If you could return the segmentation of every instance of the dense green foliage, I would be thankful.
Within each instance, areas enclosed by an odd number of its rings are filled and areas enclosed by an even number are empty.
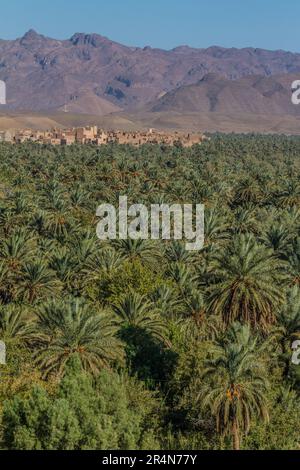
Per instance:
[[[299,449],[300,398],[299,393],[300,367],[292,364],[292,342],[300,336],[300,139],[291,137],[215,136],[201,145],[189,149],[145,145],[139,148],[113,145],[97,148],[90,146],[53,147],[30,144],[0,146],[0,337],[7,345],[7,365],[0,367],[0,445],[3,449],[234,449]],[[130,203],[205,203],[205,247],[199,252],[188,252],[180,241],[124,241],[101,242],[96,235],[96,208],[105,201],[118,206],[119,195],[127,195]]]

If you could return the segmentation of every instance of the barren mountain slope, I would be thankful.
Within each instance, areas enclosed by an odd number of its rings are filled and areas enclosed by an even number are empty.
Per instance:
[[[31,30],[21,38],[13,41],[0,40],[0,79],[7,83],[7,94],[8,106],[13,109],[48,110],[60,109],[66,104],[78,112],[90,112],[95,98],[95,108],[94,115],[98,113],[99,104],[97,97],[114,104],[121,109],[134,109],[158,98],[164,94],[179,87],[197,83],[208,73],[215,73],[229,79],[236,79],[250,75],[262,75],[267,77],[271,75],[300,72],[300,54],[281,51],[269,51],[258,49],[227,49],[219,47],[213,47],[206,49],[195,49],[183,46],[167,51],[158,49],[129,47],[121,45],[99,35],[77,33],[67,40],[57,40],[45,37]],[[100,114],[111,110],[106,104],[100,107]],[[90,105],[86,108],[85,96],[88,92]]]

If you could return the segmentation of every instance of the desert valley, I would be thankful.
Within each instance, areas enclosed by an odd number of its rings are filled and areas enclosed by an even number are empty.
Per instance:
[[[171,50],[131,47],[124,46],[97,34],[75,34],[68,40],[59,40],[48,38],[31,29],[22,37],[11,41],[0,40],[0,79],[7,85],[7,104],[0,106],[0,130],[27,128],[44,130],[56,127],[69,127],[87,125],[97,125],[106,129],[132,130],[153,128],[172,130],[189,130],[199,132],[251,132],[300,134],[300,107],[291,103],[291,84],[300,76],[300,54],[296,53],[249,48],[241,49],[228,49],[215,46],[204,50],[181,46]]]

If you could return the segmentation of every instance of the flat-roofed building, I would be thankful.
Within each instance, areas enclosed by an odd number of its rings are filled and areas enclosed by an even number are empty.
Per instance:
[[[13,142],[13,136],[11,132],[9,131],[1,131],[0,134],[0,142]]]

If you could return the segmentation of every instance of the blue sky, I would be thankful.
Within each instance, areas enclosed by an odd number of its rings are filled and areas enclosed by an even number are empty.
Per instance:
[[[207,47],[211,45],[219,45],[227,47],[261,47],[269,49],[283,49],[300,52],[300,0],[295,0],[11,0],[1,3],[0,20],[0,38],[10,39],[22,36],[28,29],[32,28],[43,34],[58,38],[68,38],[75,32],[95,32],[127,45],[160,47],[169,49],[182,44],[187,44],[194,47]]]

